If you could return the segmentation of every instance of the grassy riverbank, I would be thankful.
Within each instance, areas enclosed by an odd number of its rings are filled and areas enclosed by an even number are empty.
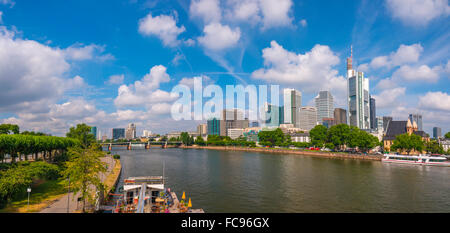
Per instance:
[[[104,183],[105,187],[106,195],[115,191],[115,187],[119,179],[122,167],[121,166],[120,159],[115,159],[115,165],[111,172],[106,179]]]
[[[265,153],[288,154],[295,154],[311,156],[328,158],[337,159],[351,159],[362,160],[381,161],[382,155],[365,155],[353,154],[342,152],[334,152],[312,151],[295,149],[279,148],[257,148],[245,147],[223,146],[186,146],[181,148],[194,149],[207,149],[216,150],[235,151],[258,152]]]
[[[42,210],[54,202],[62,197],[67,193],[67,189],[64,185],[64,179],[60,179],[58,180],[54,180],[44,181],[36,185],[32,186],[32,191],[30,195],[30,204],[28,207],[28,195],[23,195],[15,199],[4,208],[0,209],[0,213],[29,213],[38,212]]]

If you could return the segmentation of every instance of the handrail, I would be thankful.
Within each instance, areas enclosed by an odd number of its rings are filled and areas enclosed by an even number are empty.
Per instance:
[[[144,213],[145,199],[146,188],[147,184],[145,183],[143,184],[142,184],[139,196],[138,205],[136,212],[137,213]]]

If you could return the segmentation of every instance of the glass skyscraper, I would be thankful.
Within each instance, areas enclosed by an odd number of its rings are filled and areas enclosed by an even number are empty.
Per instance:
[[[409,118],[411,122],[414,122],[415,121],[418,127],[418,131],[423,131],[422,116],[421,114],[409,114],[409,115],[408,119]]]
[[[315,103],[317,110],[317,120],[321,125],[323,122],[323,118],[333,118],[334,116],[334,102],[333,97],[329,91],[320,91],[317,97],[315,97]]]
[[[364,73],[353,70],[352,65],[352,56],[347,59],[347,79],[348,101],[348,115],[347,119],[350,126],[356,126],[361,129],[369,129],[371,125],[370,124],[370,116],[369,83],[369,79],[364,77]]]
[[[113,129],[112,130],[112,139],[115,140],[120,139],[124,139],[125,137],[125,129],[123,128],[115,128]]]
[[[370,96],[370,128],[374,130],[377,129],[376,112],[376,103],[375,99]]]
[[[284,94],[283,92],[284,100],[284,123],[287,124],[294,124],[297,128],[298,126],[298,122],[296,122],[297,116],[297,114],[301,106],[302,100],[302,96],[301,92],[294,89],[284,89]]]

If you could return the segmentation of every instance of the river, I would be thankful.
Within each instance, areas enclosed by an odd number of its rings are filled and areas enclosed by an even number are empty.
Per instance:
[[[123,171],[119,185],[123,185],[123,178],[138,176],[163,175],[163,160],[165,165],[166,187],[170,187],[180,198],[183,191],[192,199],[193,208],[202,208],[208,213],[257,213],[261,212],[278,213],[331,212],[450,212],[450,168],[393,164],[387,164],[377,161],[340,160],[288,154],[284,155],[274,154],[194,149],[166,149],[154,148],[150,150],[138,149],[129,151],[113,147],[112,154],[120,154]]]

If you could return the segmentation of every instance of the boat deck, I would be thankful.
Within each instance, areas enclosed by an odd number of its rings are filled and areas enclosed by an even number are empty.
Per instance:
[[[202,209],[189,209],[189,211],[186,207],[182,207],[181,204],[178,199],[175,193],[174,192],[170,192],[170,194],[173,200],[173,205],[169,207],[169,212],[172,213],[204,213],[204,210]]]

